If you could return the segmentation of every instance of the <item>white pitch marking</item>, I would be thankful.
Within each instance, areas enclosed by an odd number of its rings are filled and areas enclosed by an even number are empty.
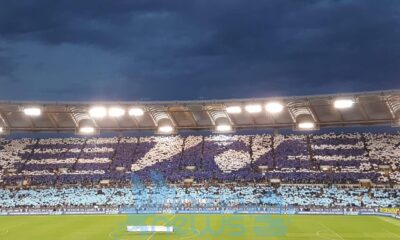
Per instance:
[[[342,240],[344,240],[343,237],[342,237],[336,232],[324,224],[320,223],[318,224],[322,226],[323,226],[323,227],[332,233],[333,233]]]

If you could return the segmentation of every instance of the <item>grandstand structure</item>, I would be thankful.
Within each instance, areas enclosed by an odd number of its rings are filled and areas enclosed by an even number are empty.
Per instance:
[[[400,90],[393,90],[389,91],[368,92],[328,95],[244,99],[216,100],[145,102],[28,102],[0,101],[0,133],[6,134],[12,131],[57,132],[97,133],[101,131],[133,131],[146,130],[164,134],[176,133],[182,130],[211,130],[217,132],[232,132],[237,129],[268,129],[291,128],[295,130],[302,130],[317,129],[323,127],[338,127],[368,125],[386,125],[399,126],[400,112]]]
[[[177,211],[213,211],[238,210],[266,212],[289,211],[301,211],[306,208],[337,210],[343,213],[349,208],[361,209],[374,214],[380,207],[395,211],[400,205],[400,134],[394,132],[362,133],[358,132],[321,134],[317,131],[309,132],[300,130],[316,130],[323,127],[348,126],[398,126],[400,114],[400,90],[336,95],[219,101],[78,103],[0,102],[1,128],[3,135],[14,131],[39,132],[74,132],[84,136],[52,138],[0,138],[0,213],[46,212],[58,209],[75,213],[83,209],[96,212],[100,209],[113,209],[113,213],[125,213],[126,209],[133,209],[133,213],[162,212],[166,209]],[[100,137],[91,135],[105,131],[123,131],[148,130],[158,133],[150,136],[128,136]],[[236,129],[275,129],[290,128],[300,131],[290,134],[283,134],[259,131],[255,134],[235,134]],[[193,134],[178,134],[180,130],[211,130],[212,133]]]

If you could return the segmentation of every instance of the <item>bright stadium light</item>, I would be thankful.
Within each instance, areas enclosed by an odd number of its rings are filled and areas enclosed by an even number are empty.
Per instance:
[[[89,115],[93,118],[102,118],[106,116],[107,115],[107,111],[105,107],[101,106],[98,106],[90,108],[89,113]]]
[[[0,135],[5,135],[9,134],[9,129],[5,127],[1,126],[0,127]]]
[[[162,126],[158,127],[158,132],[164,134],[168,134],[173,132],[174,130],[174,128],[173,127],[169,125],[164,125],[166,126]]]
[[[255,104],[251,104],[253,105],[247,105],[245,106],[245,110],[249,113],[258,113],[262,111],[262,109],[261,105]]]
[[[24,111],[25,115],[34,117],[39,116],[40,116],[42,112],[41,108],[37,107],[26,107],[28,108],[24,108],[23,113]]]
[[[80,127],[79,129],[79,133],[84,134],[91,134],[95,133],[95,128],[90,126],[86,126],[84,127]]]
[[[138,116],[143,116],[144,112],[145,111],[141,108],[131,108],[128,113],[131,116],[140,117]]]
[[[270,113],[278,113],[282,111],[283,109],[283,105],[281,103],[275,102],[269,102],[271,103],[267,103],[265,106],[266,111]]]
[[[353,106],[354,102],[352,99],[338,99],[334,101],[334,107],[337,109],[344,109],[349,108]]]
[[[78,124],[78,128],[76,130],[76,134],[84,135],[97,134],[99,133],[99,129],[96,126],[93,120],[89,118],[83,118],[85,119],[81,119]]]
[[[298,123],[298,128],[301,129],[307,130],[314,129],[316,126],[314,122],[302,122]]]
[[[216,127],[216,131],[219,132],[231,132],[232,130],[232,126],[227,124],[220,124],[222,125],[217,125]]]
[[[125,110],[123,108],[117,107],[111,107],[108,112],[108,115],[111,117],[121,117],[125,115]]]
[[[226,108],[227,113],[233,114],[237,114],[242,112],[242,110],[240,106],[230,106]]]

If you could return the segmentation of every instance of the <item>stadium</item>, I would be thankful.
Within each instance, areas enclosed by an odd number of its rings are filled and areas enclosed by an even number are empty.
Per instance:
[[[400,211],[400,135],[397,131],[400,113],[400,90],[296,97],[200,101],[150,102],[4,102],[0,104],[3,135],[18,131],[43,132],[55,132],[58,137],[34,138],[5,136],[1,141],[1,188],[0,192],[1,236],[5,239],[54,239],[316,239],[399,239]],[[391,132],[368,132],[375,126],[388,126]],[[340,129],[351,128],[344,132],[331,132],[329,128]],[[254,133],[238,133],[246,130]],[[112,136],[104,136],[109,130]],[[72,138],[63,135],[76,134]],[[364,126],[362,130],[352,127]]]
[[[400,1],[386,0],[251,0],[168,0],[82,0],[34,0],[12,1],[0,0],[0,240],[340,240],[400,240]]]

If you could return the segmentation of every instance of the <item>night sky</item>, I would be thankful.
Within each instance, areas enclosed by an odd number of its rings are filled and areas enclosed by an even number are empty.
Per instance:
[[[318,94],[391,89],[400,88],[400,0],[342,1],[261,0],[243,1],[230,0],[168,1],[135,0],[83,1],[30,1],[20,0],[14,1],[0,0],[0,100],[171,100],[258,97]]]

